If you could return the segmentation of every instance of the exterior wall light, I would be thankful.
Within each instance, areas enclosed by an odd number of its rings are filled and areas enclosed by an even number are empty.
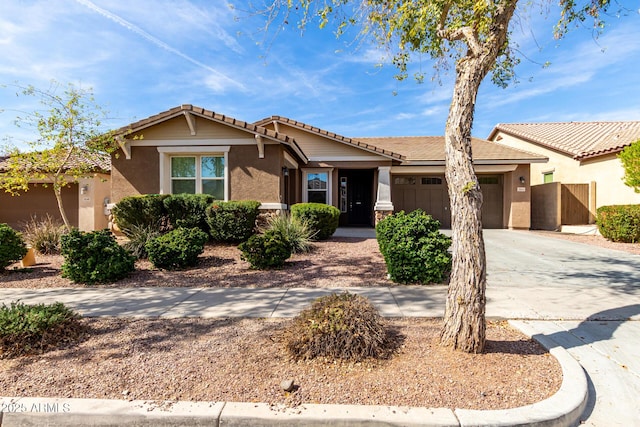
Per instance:
[[[521,184],[525,184],[526,181],[524,176],[520,176],[519,179],[519,180]]]

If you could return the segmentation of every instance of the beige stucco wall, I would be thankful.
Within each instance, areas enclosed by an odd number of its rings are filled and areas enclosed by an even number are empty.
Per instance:
[[[503,183],[503,221],[505,228],[514,229],[529,229],[531,224],[531,191],[529,179],[530,169],[530,164],[521,164],[513,171],[504,174]],[[520,176],[525,178],[525,184],[520,183]]]
[[[192,116],[195,120],[195,125],[196,135],[192,135],[185,116],[182,114],[174,118],[137,132],[134,136],[142,137],[141,141],[148,140],[162,140],[181,139],[185,138],[190,139],[226,139],[247,138],[249,134],[245,131],[240,130],[229,126],[193,115]]]
[[[89,231],[102,229],[108,227],[108,216],[105,211],[105,207],[110,201],[110,193],[111,189],[110,180],[110,176],[105,174],[96,174],[92,177],[81,178],[78,183],[78,207],[79,211],[78,218],[78,228],[83,231]]]
[[[502,137],[499,142],[512,147],[543,155],[549,158],[549,163],[535,163],[531,165],[531,185],[543,184],[543,173],[553,172],[554,181],[567,184],[596,182],[596,207],[617,204],[640,204],[640,195],[625,185],[622,179],[624,171],[620,162],[616,155],[612,154],[592,159],[587,159],[581,162],[572,159],[572,157],[562,153],[532,144],[499,131],[494,138]]]

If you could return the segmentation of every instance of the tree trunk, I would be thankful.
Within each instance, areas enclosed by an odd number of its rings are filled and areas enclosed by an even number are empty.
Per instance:
[[[71,229],[71,225],[66,214],[63,204],[62,195],[62,187],[54,183],[53,188],[54,192],[58,206],[60,214],[64,223],[64,224],[68,231],[72,230]]]
[[[506,39],[508,24],[515,8],[515,1],[506,4],[501,12],[496,15],[493,37],[488,38],[483,44],[481,53],[469,51],[456,65],[456,79],[453,96],[445,131],[445,144],[446,176],[451,204],[452,226],[452,267],[445,311],[444,323],[440,338],[441,344],[459,350],[472,353],[480,353],[484,349],[486,324],[485,317],[486,261],[481,219],[482,195],[472,164],[471,133],[476,98],[480,84],[495,63],[497,57]]]

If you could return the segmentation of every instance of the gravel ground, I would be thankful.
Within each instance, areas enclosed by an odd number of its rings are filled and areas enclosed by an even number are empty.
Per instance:
[[[39,355],[0,361],[0,396],[24,396],[159,400],[230,401],[280,403],[293,406],[303,403],[364,404],[487,409],[509,408],[537,402],[555,393],[560,386],[562,375],[556,360],[537,345],[504,323],[492,323],[487,332],[487,349],[484,354],[474,355],[451,351],[436,345],[441,321],[430,319],[398,319],[388,321],[404,338],[396,356],[388,360],[357,363],[334,363],[326,361],[294,362],[287,357],[280,339],[282,329],[287,321],[280,319],[199,319],[159,320],[107,319],[85,319],[90,331],[85,341],[76,346]],[[285,379],[293,379],[297,387],[292,393],[286,393],[278,386]]]
[[[485,354],[473,355],[450,351],[436,345],[441,321],[430,319],[397,319],[388,321],[406,338],[396,356],[389,360],[356,364],[321,361],[293,362],[288,359],[278,338],[286,319],[215,319],[138,320],[101,318],[83,320],[90,327],[86,340],[76,346],[39,355],[0,361],[0,396],[44,396],[157,400],[254,401],[295,405],[303,403],[369,404],[488,409],[515,407],[542,400],[557,391],[562,379],[560,368],[555,360],[538,345],[504,323],[491,324],[487,332],[488,341]],[[156,270],[146,261],[138,261],[136,272],[126,279],[104,287],[192,286],[261,288],[270,287],[303,287],[397,286],[386,279],[385,266],[374,239],[335,238],[317,244],[314,252],[293,256],[282,270],[252,271],[235,246],[207,246],[197,267],[185,271],[169,272]],[[60,277],[61,256],[39,257],[37,265],[25,272],[13,271],[0,274],[0,287],[42,288],[59,287],[82,287]],[[583,236],[543,232],[536,233],[640,254],[640,245],[608,242],[600,236]],[[292,378],[299,387],[292,393],[285,393],[279,389],[280,381]]]

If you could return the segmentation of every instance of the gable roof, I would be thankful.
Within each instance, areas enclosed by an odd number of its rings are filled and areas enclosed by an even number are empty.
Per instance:
[[[568,122],[546,123],[525,123],[497,124],[488,137],[488,139],[494,139],[497,133],[501,131],[534,144],[555,150],[571,156],[575,161],[621,151],[624,148],[640,138],[640,121],[620,121],[616,122]]]
[[[402,164],[409,165],[443,165],[445,160],[445,136],[423,136],[421,137],[394,137],[360,138],[360,140],[383,149],[401,153],[405,160]],[[544,156],[512,148],[505,145],[476,138],[471,138],[472,152],[474,164],[512,164],[546,162],[548,158]]]
[[[262,127],[258,125],[246,122],[199,107],[188,104],[184,104],[130,124],[119,129],[115,133],[120,136],[126,136],[135,133],[173,118],[183,115],[188,118],[189,115],[194,115],[241,130],[279,142],[291,147],[306,163],[308,160],[294,139],[284,134]]]
[[[272,116],[254,123],[257,125],[262,126],[275,122],[281,123],[301,129],[311,133],[314,133],[332,140],[377,154],[396,160],[406,160],[404,155],[385,148],[376,146],[370,143],[366,143],[364,138],[354,139],[321,129],[295,120],[280,116]]]

